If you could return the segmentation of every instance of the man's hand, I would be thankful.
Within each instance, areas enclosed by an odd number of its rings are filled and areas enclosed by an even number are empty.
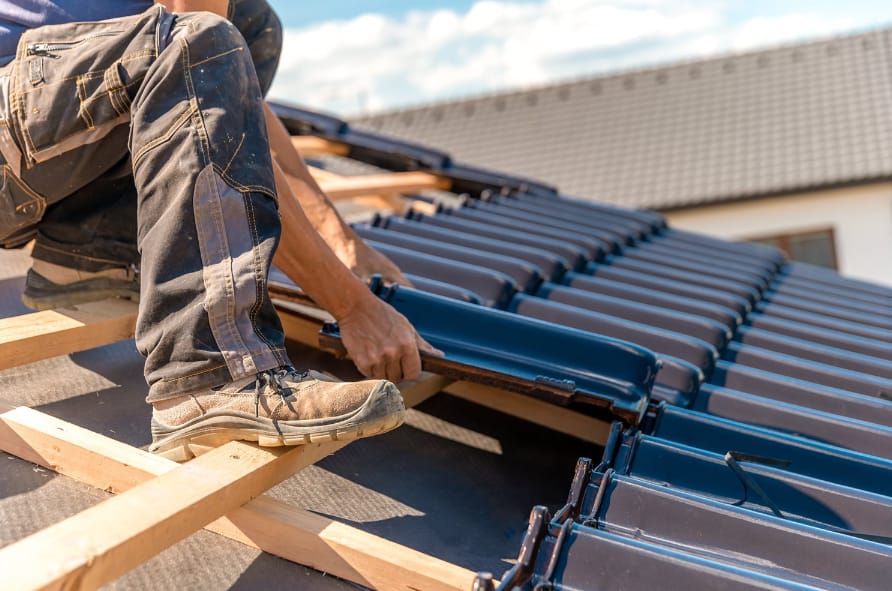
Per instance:
[[[291,191],[280,167],[274,161],[273,166],[279,192],[279,210],[282,222],[281,240],[273,262],[318,304],[333,315],[339,324],[345,348],[359,370],[366,376],[390,379],[394,382],[417,378],[421,373],[420,351],[443,355],[418,335],[407,320],[390,306],[375,296],[355,274],[345,266],[308,220],[298,200]]]
[[[370,378],[387,379],[393,382],[416,379],[420,374],[422,369],[419,351],[441,356],[444,354],[430,345],[416,332],[407,319],[387,304],[373,296],[350,310],[347,315],[337,320],[344,346],[356,366],[363,375]]]

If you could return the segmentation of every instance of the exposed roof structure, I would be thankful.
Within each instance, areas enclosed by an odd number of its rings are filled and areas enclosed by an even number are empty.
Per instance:
[[[101,500],[105,493],[88,489],[74,479],[127,496],[153,473],[158,488],[138,516],[154,535],[128,534],[130,514],[113,523],[119,550],[112,556],[132,567],[170,543],[172,524],[193,520],[193,536],[116,582],[118,589],[294,586],[336,591],[347,585],[290,563],[308,564],[360,584],[383,589],[491,590],[493,580],[470,570],[495,571],[502,591],[626,589],[887,589],[892,550],[892,289],[841,277],[834,272],[785,260],[778,250],[675,230],[658,214],[575,200],[540,182],[457,162],[441,151],[356,129],[342,120],[279,105],[275,109],[299,142],[327,154],[316,176],[334,198],[408,192],[410,199],[381,201],[413,209],[355,225],[355,230],[409,273],[415,289],[372,282],[371,291],[403,313],[446,357],[425,356],[426,379],[402,388],[409,407],[426,399],[404,428],[341,449],[342,441],[276,454],[233,441],[179,468],[138,449],[149,438],[140,359],[127,338],[136,309],[127,302],[99,302],[88,319],[82,310],[0,320],[0,385],[0,445],[6,452],[0,480],[0,584],[23,569],[36,578],[54,576],[52,568],[26,568],[35,560],[21,548],[44,551],[39,566],[51,566],[61,545],[84,562],[66,581],[126,570],[97,545],[71,543],[70,535],[35,549],[24,536]],[[297,287],[277,272],[269,285],[289,338],[304,344],[300,360],[352,378],[348,365],[306,348],[338,348],[338,326],[328,325]],[[247,493],[256,473],[237,474],[244,486],[183,503],[180,513],[159,525],[151,522],[157,506],[170,512],[180,496],[157,482],[167,474],[195,484],[229,483],[252,455],[260,470],[284,476],[305,468],[258,499],[241,507],[249,515],[211,533],[197,530],[228,511],[216,507]],[[0,288],[10,294],[21,287],[28,256],[14,251],[0,258]],[[13,297],[0,298],[0,316],[21,314],[21,306]],[[65,342],[81,348],[108,343],[107,347],[59,357]],[[503,559],[520,548],[517,562],[509,566]],[[67,476],[36,470],[33,461]],[[416,196],[413,191],[431,188],[441,192]],[[7,411],[4,402],[31,407]],[[119,441],[102,441],[99,430]]]
[[[892,437],[892,289],[840,277],[832,271],[785,261],[779,251],[762,246],[729,242],[672,229],[660,215],[574,200],[543,186],[478,169],[472,172],[445,155],[343,125],[330,126],[299,110],[279,109],[292,131],[319,135],[337,144],[345,157],[360,156],[386,168],[427,170],[470,196],[462,203],[376,218],[356,231],[408,272],[417,289],[373,287],[378,295],[408,317],[427,340],[447,353],[445,359],[427,359],[426,368],[445,375],[473,375],[545,402],[594,416],[617,418],[600,460],[580,459],[565,506],[534,508],[517,565],[504,574],[498,589],[705,588],[884,588],[892,538],[892,456],[887,449]],[[836,568],[843,553],[858,569]]]
[[[886,29],[846,37],[589,78],[567,83],[363,116],[354,122],[366,128],[442,148],[458,159],[548,181],[561,187],[563,193],[625,206],[668,209],[892,178],[892,30]]]

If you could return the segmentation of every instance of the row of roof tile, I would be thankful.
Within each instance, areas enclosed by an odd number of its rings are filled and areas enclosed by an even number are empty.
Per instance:
[[[807,265],[787,262],[778,251],[763,246],[728,242],[669,228],[658,214],[577,201],[543,189],[540,185],[477,169],[470,197],[458,207],[441,207],[435,214],[381,217],[355,230],[408,271],[417,288],[373,286],[377,293],[409,318],[425,338],[447,353],[440,366],[463,377],[476,372],[522,393],[616,422],[600,463],[579,461],[567,505],[551,515],[545,508],[535,508],[518,562],[502,579],[501,589],[700,588],[887,588],[892,523],[892,290]],[[370,134],[356,153],[376,164],[426,166],[390,138]],[[463,168],[445,158],[433,169],[444,175]],[[328,137],[352,145],[346,126]],[[369,138],[384,152],[368,154]],[[486,589],[489,580],[481,575],[477,587]]]

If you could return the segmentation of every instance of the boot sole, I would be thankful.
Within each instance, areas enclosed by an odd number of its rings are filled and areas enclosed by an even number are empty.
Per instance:
[[[139,293],[128,289],[120,288],[109,288],[50,295],[33,296],[25,292],[21,298],[24,305],[34,310],[41,311],[75,306],[81,304],[113,298],[127,299],[139,303]]]
[[[231,441],[245,441],[256,442],[263,447],[293,446],[338,441],[346,441],[381,434],[399,426],[404,422],[405,410],[401,397],[396,389],[391,387],[383,390],[369,400],[352,415],[333,423],[298,425],[293,422],[279,422],[281,433],[277,431],[271,420],[254,417],[228,415],[202,418],[184,428],[162,437],[150,446],[149,452],[177,462],[184,462]]]

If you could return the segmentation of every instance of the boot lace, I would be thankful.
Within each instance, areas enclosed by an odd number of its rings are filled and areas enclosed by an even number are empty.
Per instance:
[[[258,373],[257,377],[254,383],[255,397],[255,416],[259,418],[259,411],[261,395],[265,392],[267,388],[271,389],[281,397],[283,402],[287,404],[287,398],[293,393],[293,389],[288,383],[289,379],[292,382],[302,382],[308,375],[308,371],[299,372],[289,365],[281,368],[268,370]]]

